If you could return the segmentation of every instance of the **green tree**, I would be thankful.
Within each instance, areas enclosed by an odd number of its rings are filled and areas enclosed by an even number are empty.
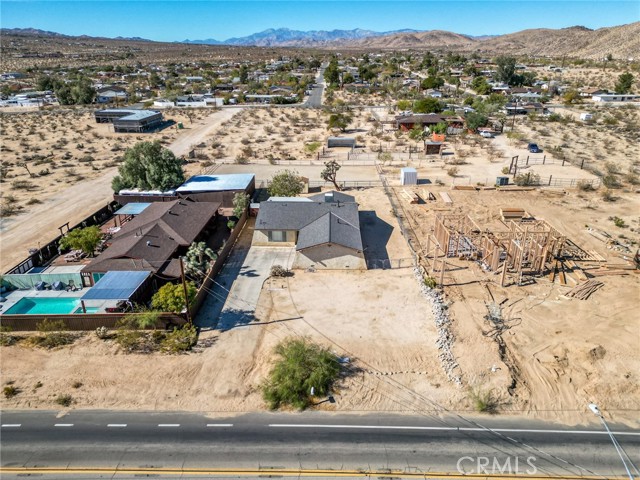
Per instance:
[[[232,200],[233,210],[233,216],[239,218],[243,215],[250,203],[250,198],[248,194],[240,192],[237,192],[234,196]]]
[[[497,67],[495,77],[497,81],[505,83],[509,85],[516,83],[517,77],[515,70],[516,63],[516,59],[512,57],[504,56],[499,56],[496,60]]]
[[[313,388],[315,397],[328,395],[340,372],[340,365],[336,356],[327,349],[312,343],[305,339],[288,339],[278,345],[274,352],[280,357],[270,373],[267,381],[263,386],[263,397],[271,409],[276,409],[282,406],[289,406],[299,409],[303,409],[309,406],[312,400],[311,393]]]
[[[328,129],[339,129],[344,132],[349,124],[352,120],[351,116],[347,114],[343,113],[335,113],[330,115],[328,122]]]
[[[627,72],[620,75],[617,82],[615,86],[615,93],[620,94],[627,94],[631,92],[634,80],[634,76],[631,73]]]
[[[448,128],[448,124],[445,122],[439,122],[439,123],[435,125],[431,125],[429,128],[432,133],[440,134],[444,134],[446,133]]]
[[[294,197],[300,194],[304,188],[304,184],[302,179],[296,171],[286,170],[278,171],[272,178],[268,190],[270,196],[290,197]]]
[[[574,89],[571,89],[566,92],[563,96],[563,102],[565,105],[569,105],[581,103],[581,99],[580,95],[578,91]]]
[[[491,87],[488,83],[485,77],[481,76],[478,76],[473,79],[471,83],[471,87],[477,94],[481,95],[485,95],[491,93]]]
[[[444,79],[440,77],[429,76],[421,82],[421,88],[426,90],[427,89],[433,89],[442,87],[444,84]]]
[[[346,84],[354,83],[355,81],[355,80],[354,76],[350,73],[346,73],[343,77],[343,83]]]
[[[53,80],[54,84],[54,92],[58,101],[62,105],[87,104],[92,103],[95,97],[96,92],[88,78],[84,77],[80,77],[80,78],[66,82]],[[45,83],[43,79],[43,86]]]
[[[242,65],[239,71],[239,75],[240,83],[245,84],[247,83],[248,79],[248,74],[249,70],[247,66],[246,65]]]
[[[154,309],[163,312],[173,312],[177,313],[182,312],[185,308],[185,299],[183,285],[178,283],[176,284],[168,283],[163,286],[153,295],[151,304]],[[192,303],[197,292],[196,285],[192,282],[187,282],[187,293],[190,305]]]
[[[411,131],[409,133],[409,138],[417,142],[421,141],[424,137],[425,133],[424,129],[418,125],[415,125]]]
[[[324,74],[324,78],[327,84],[332,85],[338,85],[340,81],[340,78],[338,66],[337,59],[333,58],[325,70]]]
[[[165,191],[178,186],[186,180],[182,167],[182,160],[176,157],[171,150],[164,148],[159,141],[153,142],[140,142],[125,151],[123,163],[118,168],[118,174],[112,181],[112,188],[116,193],[123,189],[136,188],[144,190],[158,190]]]
[[[399,100],[396,105],[397,105],[398,110],[403,111],[411,109],[412,103],[410,100],[402,99],[404,100]]]
[[[340,191],[341,189],[336,180],[338,170],[341,168],[340,164],[334,160],[332,160],[324,163],[325,167],[320,174],[321,178],[325,181],[330,181],[333,183],[336,190]]]
[[[70,231],[61,239],[59,244],[62,249],[77,249],[81,250],[89,256],[93,256],[95,250],[102,238],[102,234],[98,226],[89,226],[91,227],[79,228]]]
[[[213,250],[207,246],[206,242],[193,242],[190,246],[185,257],[185,270],[186,274],[200,280],[204,278],[210,267],[212,262],[216,260],[217,256]]]
[[[438,100],[434,98],[428,97],[416,101],[413,106],[413,113],[438,113],[443,110],[442,106]]]
[[[480,127],[486,126],[488,122],[488,118],[486,116],[476,112],[469,112],[465,117],[465,122],[468,129],[475,132]]]

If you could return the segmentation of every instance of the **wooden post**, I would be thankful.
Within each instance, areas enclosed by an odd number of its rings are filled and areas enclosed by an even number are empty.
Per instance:
[[[191,324],[192,322],[190,311],[190,307],[189,303],[187,286],[186,283],[184,270],[183,257],[179,257],[181,273],[181,276],[185,301],[186,317],[188,322]]]
[[[545,165],[546,159],[546,153],[543,157],[543,165]]]
[[[508,258],[508,256],[507,256],[504,261],[503,266],[501,277],[501,286],[504,287],[505,285],[506,273]]]
[[[445,258],[442,259],[442,260],[440,276],[440,283],[439,281],[440,288],[443,288],[445,267]]]
[[[552,179],[552,175],[550,175],[549,179],[548,186],[551,186]]]
[[[582,159],[581,165],[580,169],[583,169],[584,161],[586,160]]]
[[[86,314],[87,313],[86,308],[84,301],[85,300],[81,300],[81,305],[83,313],[84,314]]]
[[[529,165],[529,155],[527,155],[526,165]]]
[[[562,162],[562,166],[566,165],[565,164],[565,160],[563,157]]]

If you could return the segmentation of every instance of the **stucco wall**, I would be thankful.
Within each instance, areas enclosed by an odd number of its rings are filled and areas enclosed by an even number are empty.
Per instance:
[[[308,268],[312,266],[317,269],[366,269],[366,264],[363,253],[359,253],[355,250],[338,245],[332,244],[325,244],[296,252],[293,268],[304,269]]]
[[[252,245],[257,246],[269,246],[278,247],[276,246],[288,247],[295,246],[296,238],[296,231],[287,231],[286,234],[287,242],[269,242],[268,233],[267,231],[258,230],[254,230],[252,241]]]

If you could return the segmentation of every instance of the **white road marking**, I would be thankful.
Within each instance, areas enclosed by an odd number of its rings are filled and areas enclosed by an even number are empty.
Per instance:
[[[1,427],[4,428],[17,428],[21,427],[21,424],[1,424]]]
[[[580,434],[603,435],[608,435],[607,431],[579,430],[554,430],[532,429],[481,428],[463,427],[439,427],[417,426],[401,426],[369,425],[343,425],[321,424],[268,424],[269,427],[276,428],[317,428],[340,429],[402,430],[446,431],[477,432],[491,432],[530,433],[544,433],[567,434]],[[635,436],[640,436],[640,432],[622,432],[616,431],[612,434],[618,435]]]
[[[208,424],[205,426],[210,427],[233,427],[233,424],[224,424],[220,423],[222,424]]]
[[[107,427],[120,428],[128,427],[127,426],[127,424],[107,424]]]
[[[56,424],[53,426],[58,427],[72,427],[75,425],[73,424]]]
[[[158,424],[158,427],[180,427],[180,424]]]

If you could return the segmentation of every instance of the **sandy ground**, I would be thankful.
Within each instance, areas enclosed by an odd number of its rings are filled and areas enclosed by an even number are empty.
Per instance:
[[[91,124],[92,117],[90,113],[68,114],[77,121],[68,123],[71,127],[60,126],[56,129],[73,128],[76,135],[82,135],[83,129],[92,126],[91,132],[100,132],[96,145],[95,162],[102,161],[100,168],[93,170],[76,159],[81,153],[76,148],[68,147],[73,159],[69,161],[78,175],[69,178],[68,169],[50,168],[50,175],[30,178],[24,168],[17,167],[10,158],[2,161],[15,165],[10,167],[11,176],[2,186],[3,199],[10,195],[16,198],[16,204],[26,205],[26,198],[37,197],[41,203],[26,206],[21,214],[0,219],[0,268],[3,272],[27,256],[29,249],[49,241],[58,235],[58,227],[67,222],[73,225],[108,202],[112,197],[111,180],[117,173],[117,163],[112,165],[113,157],[122,154],[120,150],[142,140],[161,140],[178,155],[183,154],[239,111],[235,109],[227,109],[214,112],[197,110],[193,117],[193,123],[180,112],[173,110],[165,114],[165,118],[172,118],[185,122],[185,129],[177,131],[170,129],[160,132],[143,135],[135,135],[110,133],[108,124]],[[17,180],[29,181],[34,184],[34,190],[16,189],[9,183]],[[46,131],[53,124],[59,124],[62,118],[58,114],[44,117],[51,124],[43,123],[38,127]],[[21,114],[4,125],[3,134],[23,120],[30,114]],[[186,170],[192,173],[201,170],[197,164],[188,164]],[[50,139],[46,133],[43,140],[36,140],[44,146]],[[31,172],[37,172],[39,167],[30,164]],[[119,147],[117,154],[111,151],[116,143]],[[30,142],[36,137],[27,136]],[[8,140],[4,146],[13,144]],[[88,142],[83,140],[86,149]],[[57,152],[54,158],[60,158]]]
[[[183,356],[125,355],[112,342],[103,342],[89,332],[72,346],[52,351],[34,350],[19,346],[2,347],[3,382],[11,381],[22,391],[12,400],[1,399],[3,408],[51,408],[56,395],[67,392],[75,398],[74,408],[125,408],[214,412],[244,412],[264,409],[259,389],[269,370],[272,350],[279,341],[292,336],[305,336],[331,348],[338,355],[349,358],[348,376],[337,386],[336,404],[324,403],[316,408],[340,411],[474,412],[470,389],[491,391],[501,415],[522,415],[574,424],[585,422],[586,404],[594,400],[616,421],[638,426],[640,361],[636,352],[640,323],[634,314],[640,289],[640,275],[599,277],[606,285],[585,302],[562,296],[570,288],[538,278],[533,285],[500,288],[477,265],[452,259],[445,290],[455,336],[454,353],[462,374],[463,387],[454,386],[444,375],[435,343],[437,336],[429,302],[420,294],[412,268],[358,272],[296,272],[293,277],[265,282],[256,311],[257,322],[223,331],[202,331],[197,351]],[[432,187],[448,191],[455,202],[451,210],[470,213],[477,221],[495,218],[498,207],[520,205],[534,215],[545,217],[581,246],[613,257],[603,244],[583,231],[587,222],[616,235],[608,214],[622,215],[634,231],[625,230],[625,235],[637,237],[638,218],[628,214],[638,208],[638,198],[626,195],[605,209],[586,194],[548,197],[538,192],[511,193],[451,191],[443,187]],[[385,246],[390,259],[406,258],[410,253],[382,189],[353,191],[364,213],[374,208],[380,221],[391,226]],[[496,302],[504,301],[503,312],[511,328],[503,335],[507,356],[501,356],[495,340],[482,334],[489,329],[484,317],[490,291]],[[431,205],[408,205],[409,221],[422,242],[431,225],[433,211],[445,207],[439,200]],[[71,388],[75,381],[83,382],[79,389]],[[33,388],[39,380],[44,386]]]
[[[578,283],[570,279],[566,286],[550,282],[548,277],[535,279],[533,284],[526,286],[513,285],[502,288],[494,275],[485,273],[478,264],[453,258],[445,277],[445,291],[450,302],[455,340],[454,353],[462,371],[465,384],[492,388],[499,401],[501,413],[521,413],[568,422],[579,422],[589,401],[601,402],[610,414],[620,421],[636,422],[640,405],[638,341],[640,337],[640,319],[635,314],[640,296],[640,275],[631,271],[630,275],[598,277],[605,286],[584,302],[562,296]],[[483,229],[496,223],[501,207],[521,207],[537,218],[545,219],[584,249],[595,250],[612,263],[626,263],[616,253],[586,231],[586,224],[605,231],[620,241],[637,244],[640,239],[639,199],[633,194],[620,194],[614,203],[601,202],[597,193],[571,193],[559,196],[536,192],[452,191],[442,187],[432,187],[437,197],[441,189],[447,190],[454,203],[449,209],[439,200],[428,205],[406,205],[410,221],[424,248],[436,212],[468,213]],[[507,351],[501,356],[498,344],[484,334],[491,329],[484,317],[488,312],[486,305],[494,300],[503,303],[503,316],[508,319],[509,328],[503,335]],[[624,217],[627,228],[614,227],[611,216]],[[515,388],[509,391],[514,380]]]

